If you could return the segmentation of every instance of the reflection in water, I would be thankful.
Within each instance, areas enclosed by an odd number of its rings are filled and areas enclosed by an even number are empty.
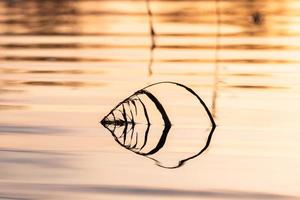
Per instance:
[[[45,126],[27,126],[15,125],[1,124],[0,127],[0,134],[38,134],[36,135],[44,134],[48,134],[65,133],[66,131],[66,130],[58,128],[49,127]]]
[[[86,199],[86,194],[108,194],[115,195],[114,199],[120,196],[127,198],[142,198],[145,196],[149,197],[168,198],[172,197],[185,199],[189,198],[198,199],[226,199],[233,200],[231,199],[260,200],[295,200],[299,197],[290,195],[282,195],[275,192],[254,192],[247,190],[228,190],[224,189],[216,190],[208,190],[181,188],[177,189],[173,188],[163,188],[156,186],[151,187],[143,186],[132,186],[117,184],[118,185],[96,184],[75,184],[51,183],[47,184],[39,182],[33,183],[17,183],[11,182],[4,184],[0,183],[1,188],[7,189],[12,188],[18,188],[18,192],[25,192],[21,197],[16,198],[17,194],[4,193],[0,193],[0,197],[6,197],[9,199],[28,200],[23,197],[31,197],[27,199],[66,199],[72,198],[72,195],[82,196],[79,194],[84,194],[84,199]],[[35,191],[30,196],[26,191]],[[51,193],[51,195],[40,195],[46,193],[46,191]],[[41,193],[37,192],[41,190]]]
[[[18,1],[4,0],[2,4],[3,4],[6,18],[0,22],[2,24],[6,24],[4,31],[5,34],[14,34],[17,29],[17,32],[24,33],[29,32],[32,34],[45,34],[68,33],[77,32],[78,28],[77,14],[77,10],[76,6],[77,0],[69,0],[33,1],[23,1],[25,0]],[[71,15],[72,17],[67,17]]]
[[[263,22],[263,17],[261,13],[259,12],[254,12],[251,16],[253,23],[257,25],[261,25]]]
[[[116,59],[104,58],[91,58],[69,57],[51,57],[39,56],[35,57],[25,56],[24,57],[20,56],[12,57],[14,56],[7,56],[5,57],[0,57],[0,61],[34,61],[57,62],[77,62],[75,63],[84,62],[108,62],[112,63],[125,62],[130,62],[134,63],[141,62],[145,62],[148,60],[144,59],[138,59],[136,58],[130,59],[114,58]],[[252,58],[254,59],[228,59],[222,58],[224,59],[219,59],[219,63],[223,63],[228,64],[232,63],[235,64],[298,64],[300,61],[298,60],[292,60],[287,58],[285,59],[276,58],[268,59]],[[155,59],[156,64],[157,63],[164,63],[168,64],[173,63],[199,63],[197,64],[213,63],[215,60],[215,58],[209,59],[196,59],[198,58],[192,59],[187,58],[179,59],[174,58],[172,59]]]
[[[236,199],[243,200],[241,199],[250,200],[295,200],[298,198],[297,196],[277,194],[276,192],[272,193],[264,192],[254,192],[246,190],[245,191],[239,190],[224,190],[226,189],[218,190],[197,190],[185,188],[176,189],[174,188],[167,188],[140,186],[117,185],[97,184],[68,184],[52,183],[46,184],[38,182],[36,183],[18,183],[10,182],[5,185],[0,182],[0,186],[5,189],[10,188],[17,188],[21,191],[35,191],[33,194],[37,195],[40,194],[36,191],[42,191],[42,195],[46,191],[51,193],[50,197],[53,199],[53,194],[58,194],[59,198],[61,194],[65,194],[67,199],[71,198],[71,195],[77,195],[89,193],[98,194],[114,194],[116,199],[120,196],[130,198],[141,198],[144,196],[163,198],[167,197],[168,198],[172,197],[176,198],[180,197],[183,199],[191,198],[200,199],[230,199],[228,200]],[[50,196],[45,195],[37,197],[35,196],[29,199],[48,199]],[[5,194],[4,196],[17,196],[15,195]],[[22,200],[26,198],[20,198]]]
[[[91,82],[90,80],[89,82],[85,81],[84,82],[82,81],[26,81],[8,80],[10,81],[5,80],[0,82],[0,87],[5,87],[26,86],[34,86],[53,87],[65,87],[74,88],[93,87],[102,87],[106,85],[107,85],[107,83],[99,81]],[[19,93],[24,91],[18,90],[13,90],[3,89],[5,90],[0,90],[0,93]],[[39,72],[38,74],[43,74]]]
[[[221,30],[221,15],[220,4],[219,0],[216,0],[215,10],[216,20],[216,41],[215,60],[214,79],[213,93],[212,96],[212,103],[211,108],[213,117],[217,116],[216,115],[216,108],[217,100],[219,85],[219,76],[220,72],[219,59],[219,52],[221,48],[220,44]]]
[[[151,39],[150,54],[148,66],[148,76],[151,76],[153,72],[153,71],[152,67],[153,63],[154,50],[156,46],[156,38],[155,40],[156,34],[154,29],[153,20],[153,15],[151,9],[149,0],[146,0],[147,9],[149,25],[150,35]]]
[[[0,104],[0,111],[3,110],[21,110],[26,108],[26,106],[20,105],[6,105]],[[1,128],[0,131],[1,133]]]
[[[78,88],[79,87],[96,86],[101,86],[105,84],[103,83],[91,83],[76,81],[26,81],[28,82],[23,82],[22,84],[34,86],[62,86]]]
[[[280,89],[288,89],[287,87],[279,86],[275,86],[259,85],[226,85],[227,88],[233,88],[246,89],[261,90],[269,90],[274,89],[272,90],[277,89],[277,90]]]
[[[103,194],[139,195],[139,199],[146,199],[148,194],[167,198],[171,195],[182,197],[229,199],[286,199],[286,196],[273,196],[274,191],[282,194],[299,195],[298,163],[297,122],[299,96],[300,0],[280,0],[276,1],[248,0],[233,1],[217,0],[137,0],[133,1],[115,0],[0,0],[0,181],[0,198],[39,199],[86,199],[96,193],[100,195],[90,199],[103,199]],[[123,104],[128,115],[124,116],[119,111],[116,115],[120,120],[114,123],[107,121],[103,125],[111,131],[116,142],[106,128],[100,129],[110,134],[100,134],[95,120],[104,108],[109,108],[118,96],[126,95],[129,89],[160,80],[180,81],[195,89],[209,106],[212,115],[217,117],[221,132],[214,142],[213,151],[206,158],[199,156],[188,166],[174,175],[151,165],[143,166],[143,155],[166,167],[175,167],[202,151],[210,141],[209,137],[212,125],[207,114],[199,103],[188,99],[191,95],[171,87],[152,86],[146,90],[154,95],[163,107],[170,122],[163,120],[161,113],[145,93],[138,95],[147,109],[149,124],[144,113],[143,104],[137,99],[128,105]],[[21,191],[12,182],[26,181],[39,184]],[[176,190],[185,187],[194,188],[203,186],[217,191]],[[52,196],[63,189],[68,190],[70,198]],[[52,152],[65,153],[70,152],[77,156],[62,156],[35,152]],[[30,194],[38,192],[38,186],[44,187],[43,197]],[[127,158],[133,155],[138,154],[137,161],[128,162]],[[83,198],[77,197],[75,192],[86,191]],[[256,194],[257,190],[266,192],[267,196]],[[90,187],[80,183],[96,183]],[[157,176],[164,180],[157,185]],[[161,186],[175,190],[160,190]],[[282,102],[288,103],[289,107],[282,107]],[[115,186],[116,176],[120,186]],[[263,182],[256,177],[266,177]],[[131,123],[131,111],[135,122]],[[123,146],[128,154],[122,154]],[[58,182],[66,185],[50,185]],[[80,170],[70,169],[78,166]],[[218,188],[232,190],[227,192]],[[75,183],[71,187],[66,183]],[[130,187],[136,184],[142,187]]]
[[[198,156],[204,152],[208,148],[214,131],[216,127],[213,117],[209,110],[201,98],[191,89],[181,84],[173,82],[160,82],[148,86],[136,92],[118,104],[101,120],[101,124],[111,132],[116,142],[125,148],[137,154],[154,160],[158,166],[165,168],[172,169],[182,166],[185,162]],[[210,121],[210,129],[204,146],[200,147],[200,151],[186,158],[179,158],[176,165],[172,166],[166,166],[158,159],[151,157],[153,155],[159,152],[164,146],[166,142],[172,126],[175,124],[171,121],[168,113],[161,102],[151,91],[152,87],[157,87],[161,90],[163,89],[159,88],[169,84],[176,86],[183,90],[186,90],[190,96],[191,95],[198,100],[197,103],[201,105],[205,111]],[[151,129],[150,127],[153,122],[150,120],[153,114],[149,110],[150,104],[154,104],[156,109],[159,113],[163,122],[163,127],[164,127],[155,143],[149,142],[155,134],[151,133]],[[145,120],[145,128],[141,130],[136,130],[139,122],[136,120],[142,119],[138,115],[141,111]],[[187,117],[191,118],[196,116],[180,116],[184,118]],[[148,103],[144,102],[148,101]]]

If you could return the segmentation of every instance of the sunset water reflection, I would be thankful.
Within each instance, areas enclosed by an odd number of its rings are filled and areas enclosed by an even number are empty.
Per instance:
[[[299,129],[298,116],[299,112],[300,68],[300,2],[296,0],[263,0],[219,1],[220,23],[217,27],[216,0],[149,0],[155,34],[155,46],[152,46],[146,0],[83,0],[1,0],[0,6],[0,199],[115,199],[121,197],[131,199],[152,199],[157,196],[161,199],[300,199],[299,186],[300,182]],[[182,83],[193,89],[205,102],[214,115],[218,127],[214,134],[214,138],[205,154],[180,168],[169,171],[156,167],[150,160],[144,159],[121,148],[98,122],[105,116],[114,105],[138,89],[158,81],[173,81]],[[172,144],[181,144],[180,148],[174,145],[165,157],[171,160],[182,154],[192,152],[197,143],[196,135],[191,134],[199,125],[179,118],[183,123],[176,126],[176,135],[171,139]],[[179,106],[175,112],[195,111],[195,107],[182,98],[175,98]],[[151,75],[148,69],[152,48]]]

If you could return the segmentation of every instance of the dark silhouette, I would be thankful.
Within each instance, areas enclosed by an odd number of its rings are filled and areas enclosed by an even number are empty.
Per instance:
[[[165,168],[172,169],[177,168],[181,166],[187,161],[196,157],[203,153],[208,147],[210,143],[213,133],[216,127],[213,117],[208,108],[202,99],[190,88],[181,84],[173,82],[165,81],[167,82],[160,82],[152,84],[146,87],[135,92],[135,93],[119,103],[101,120],[101,124],[110,131],[114,138],[117,143],[123,147],[139,155],[144,156],[155,161],[158,166]],[[177,165],[172,167],[168,167],[164,166],[157,160],[153,158],[148,157],[154,154],[161,150],[164,146],[171,129],[172,124],[168,115],[166,111],[163,106],[157,98],[150,92],[147,89],[154,85],[158,85],[160,84],[174,84],[179,87],[188,91],[192,95],[197,98],[199,102],[202,106],[206,112],[210,120],[211,124],[211,129],[208,136],[206,143],[201,149],[201,150],[192,156],[179,160]],[[151,134],[149,134],[150,130],[151,123],[149,119],[149,114],[147,110],[147,105],[140,99],[141,95],[146,95],[149,100],[154,103],[155,107],[159,112],[164,122],[164,128],[156,145],[152,149],[145,151],[143,149],[146,145],[149,138]],[[136,134],[136,137],[133,137],[135,130],[136,123],[135,116],[138,112],[142,112],[137,110],[137,106],[138,102],[141,106],[146,120],[146,124],[145,133],[139,135],[145,135],[142,139],[137,136],[140,134]],[[118,137],[116,133],[122,127],[122,134]],[[130,140],[129,145],[125,140],[130,136]],[[142,144],[138,146],[138,140],[143,140]],[[130,109],[129,111],[125,109],[125,105],[128,105]],[[121,119],[116,116],[121,113]]]
[[[255,12],[251,15],[252,21],[253,23],[257,25],[261,25],[263,22],[263,15],[259,12]]]

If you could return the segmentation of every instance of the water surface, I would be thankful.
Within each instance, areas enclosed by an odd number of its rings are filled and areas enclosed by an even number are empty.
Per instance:
[[[27,0],[12,1],[2,0],[0,6],[0,199],[115,199],[121,197],[127,199],[213,199],[299,199],[300,170],[299,97],[300,27],[300,2],[296,0],[282,0],[274,1],[262,0],[220,1],[221,23],[217,27],[216,2],[210,0],[150,1],[156,37],[156,47],[153,51],[152,75],[148,75],[151,41],[145,1],[109,0],[58,0],[49,1]],[[212,112],[218,125],[209,149],[200,157],[175,170],[167,170],[156,166],[152,162],[120,147],[105,128],[98,123],[117,103],[135,91],[151,83],[165,80],[180,82],[195,90],[203,99]],[[196,143],[193,124],[181,124],[176,128],[178,137],[171,139],[175,144],[179,141],[186,145],[180,148],[173,147],[167,156],[171,161],[174,156],[191,151]],[[194,110],[193,106],[181,98],[179,111]],[[218,68],[216,72],[216,35],[219,35]]]

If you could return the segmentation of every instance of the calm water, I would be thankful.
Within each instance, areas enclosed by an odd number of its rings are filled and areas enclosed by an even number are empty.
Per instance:
[[[151,41],[145,1],[109,0],[49,0],[45,1],[31,0],[0,0],[0,195],[1,199],[138,199],[300,199],[300,125],[298,116],[300,112],[300,4],[299,0],[258,0],[220,1],[221,23],[218,28],[215,1],[206,0],[150,1],[156,38],[156,47],[153,52],[152,76],[148,74]],[[135,91],[151,83],[166,80],[180,82],[192,88],[201,96],[213,113],[218,126],[208,151],[177,169],[169,170],[156,166],[153,161],[137,155],[119,146],[108,131],[98,123],[117,103]],[[164,158],[169,161],[178,155],[193,151],[196,144],[195,124],[186,122],[176,128],[176,136],[171,139],[174,144]],[[179,102],[178,112],[195,109],[183,97]],[[216,37],[217,29],[221,30],[218,57],[219,65],[216,71]]]

